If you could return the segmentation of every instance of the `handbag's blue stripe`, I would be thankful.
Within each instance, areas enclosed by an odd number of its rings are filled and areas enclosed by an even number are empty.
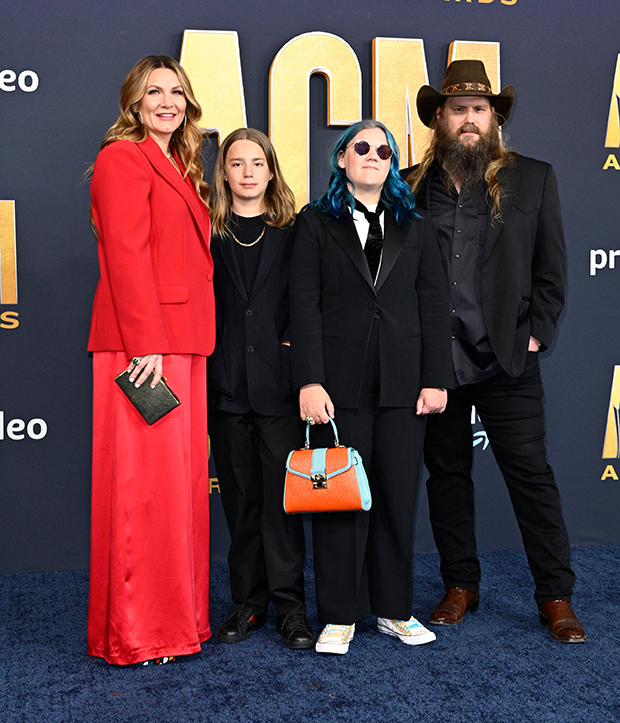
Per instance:
[[[327,448],[319,448],[314,450],[312,454],[311,471],[311,475],[318,474],[326,475],[326,456]]]

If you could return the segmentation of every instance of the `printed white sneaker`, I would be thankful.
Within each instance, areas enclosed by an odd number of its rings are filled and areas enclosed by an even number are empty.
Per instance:
[[[316,652],[321,653],[344,654],[348,652],[350,641],[354,638],[355,624],[349,625],[343,625],[327,624],[323,629],[316,643],[315,648]]]
[[[404,643],[410,645],[419,645],[429,643],[436,640],[436,635],[421,624],[417,619],[412,616],[408,621],[377,617],[377,627],[379,632],[399,638]]]

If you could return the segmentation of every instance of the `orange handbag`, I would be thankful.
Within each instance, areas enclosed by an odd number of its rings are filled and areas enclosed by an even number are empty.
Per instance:
[[[287,514],[341,511],[368,511],[371,506],[371,495],[367,477],[360,454],[353,448],[340,445],[336,425],[330,419],[335,435],[334,447],[311,449],[309,436],[311,424],[307,423],[306,434],[306,442],[304,448],[292,451],[287,458],[284,494],[284,509]]]

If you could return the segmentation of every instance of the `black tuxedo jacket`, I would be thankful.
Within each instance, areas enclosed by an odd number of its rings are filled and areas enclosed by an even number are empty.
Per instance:
[[[234,241],[231,237],[214,234],[211,245],[211,251],[214,261],[214,282],[216,305],[216,347],[207,364],[208,377],[209,407],[241,414],[251,410],[266,416],[292,415],[298,413],[297,402],[293,400],[290,372],[290,348],[280,342],[290,341],[289,326],[288,280],[290,258],[295,231],[294,225],[283,229],[266,226],[257,271],[251,291],[246,292],[235,254]],[[247,382],[249,405],[243,390]]]
[[[390,212],[386,210],[383,254],[376,287],[373,283],[354,222],[350,215],[338,218],[309,209],[298,215],[290,278],[292,365],[294,390],[310,383],[322,383],[336,407],[354,408],[358,407],[363,368],[373,321],[379,323],[380,387],[380,406],[414,407],[422,387],[449,387],[452,379],[447,292],[439,250],[429,230],[430,222],[423,213],[421,218],[411,218],[400,228]]]
[[[480,290],[484,317],[493,351],[502,367],[512,378],[524,372],[530,334],[539,340],[542,350],[551,344],[559,316],[563,307],[566,283],[566,264],[564,240],[557,186],[553,168],[549,164],[520,155],[515,162],[500,172],[500,182],[505,195],[501,202],[502,219],[493,223],[489,207]],[[430,186],[428,176],[416,195],[417,207],[428,210]],[[401,172],[404,179],[414,169],[410,168]]]

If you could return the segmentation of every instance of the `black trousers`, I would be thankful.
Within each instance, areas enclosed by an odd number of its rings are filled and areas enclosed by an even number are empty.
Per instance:
[[[471,475],[473,448],[470,410],[474,404],[486,431],[490,444],[507,486],[536,588],[535,599],[540,604],[556,599],[570,600],[575,577],[570,565],[570,547],[559,496],[552,469],[547,462],[544,429],[543,393],[537,353],[529,352],[525,373],[514,379],[502,372],[487,380],[450,390],[446,412],[429,417],[425,445],[425,463],[430,473],[427,485],[432,530],[441,559],[440,569],[446,588],[457,586],[477,593],[480,579],[480,566],[477,558],[474,524],[474,483]]]
[[[292,449],[302,447],[304,440],[304,426],[299,417],[267,417],[251,411],[240,415],[217,410],[209,413],[209,431],[224,509],[231,538],[228,560],[231,582],[231,591],[234,602],[250,604],[261,611],[266,609],[271,598],[279,614],[306,613],[303,571],[305,556],[305,541],[301,516],[288,516],[282,508],[286,458]]]
[[[414,408],[391,408],[379,406],[378,331],[376,327],[371,337],[362,387],[360,406],[356,409],[336,408],[335,417],[341,443],[356,448],[361,455],[369,480],[372,497],[372,506],[370,512],[316,513],[312,517],[314,564],[319,618],[322,624],[351,624],[371,614],[394,619],[408,619],[411,615],[413,528],[425,424],[425,418],[416,416]],[[312,428],[311,447],[333,446],[333,434],[330,424]]]

